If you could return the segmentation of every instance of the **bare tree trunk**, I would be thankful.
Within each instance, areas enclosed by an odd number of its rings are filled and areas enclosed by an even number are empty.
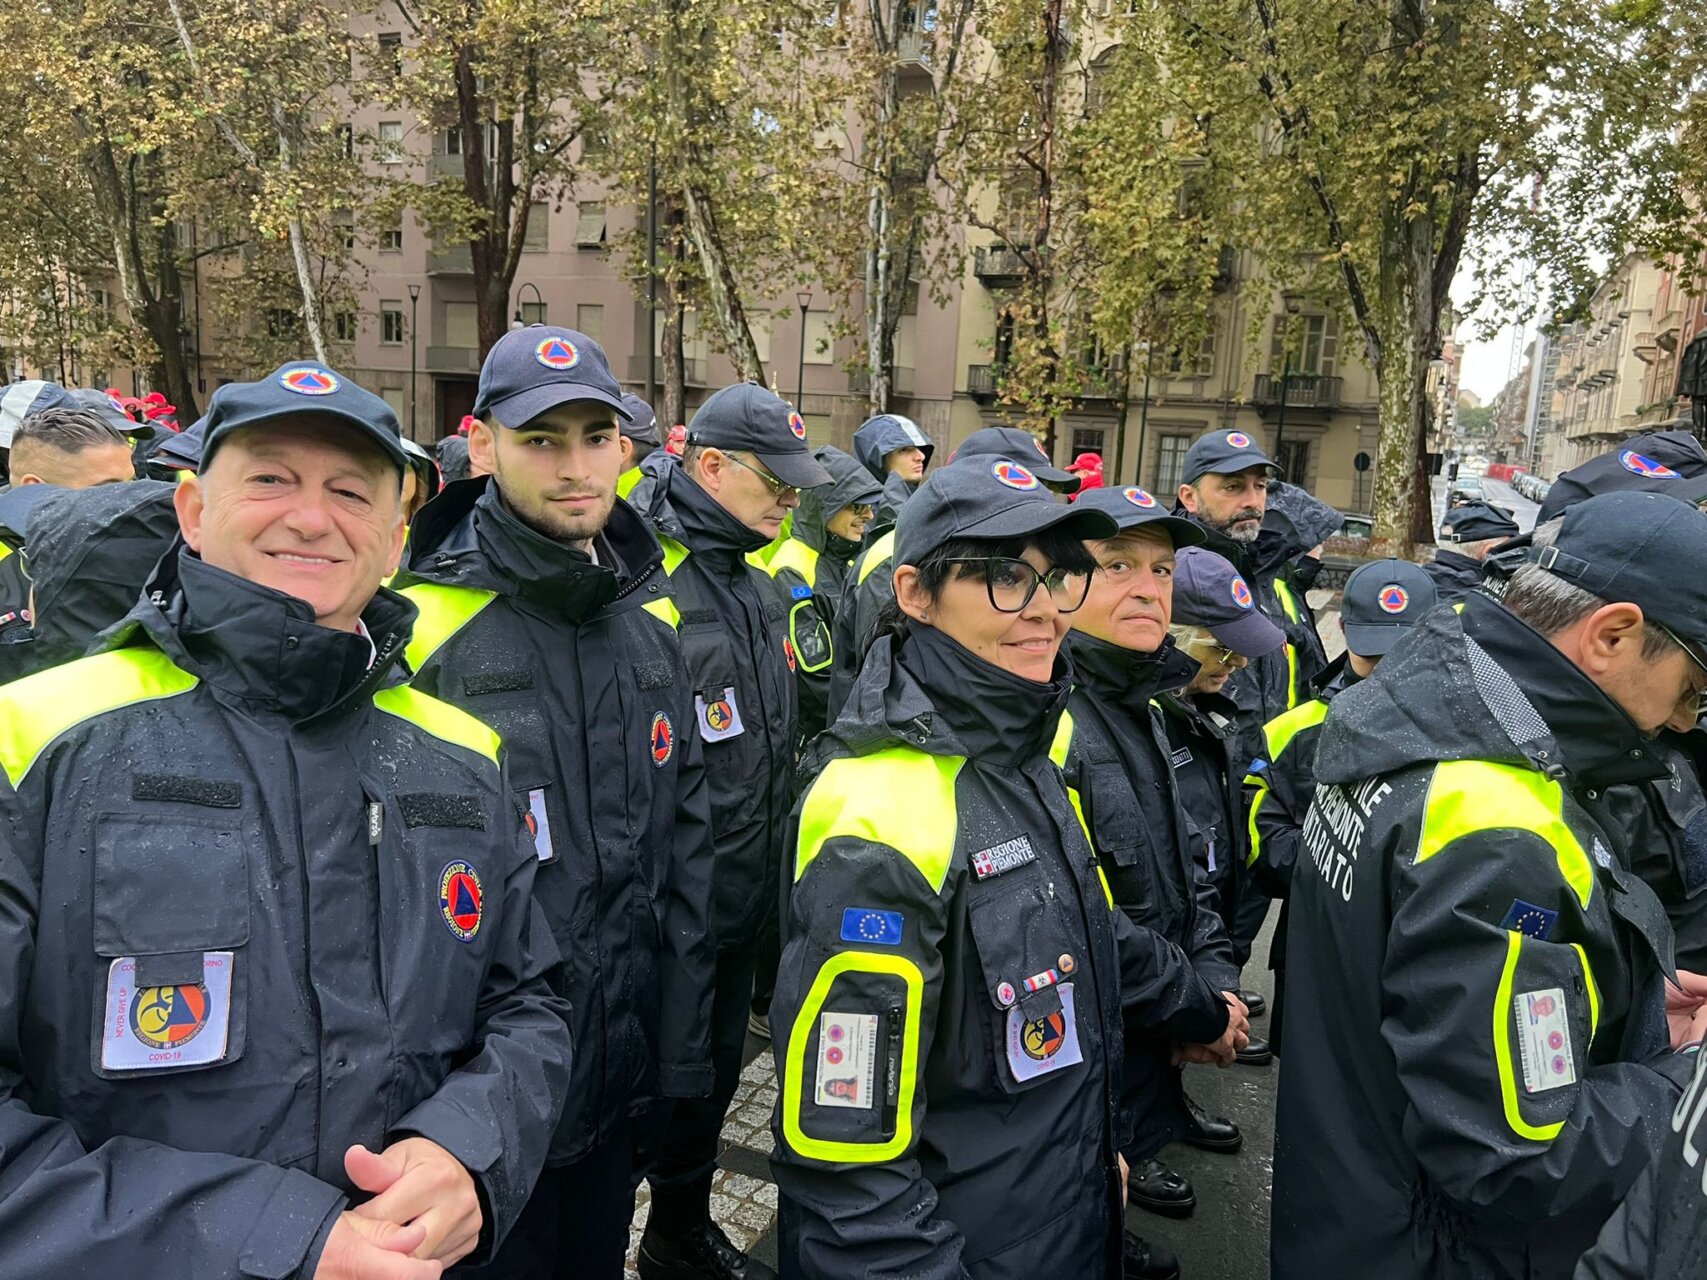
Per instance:
[[[659,416],[661,421],[672,425],[686,423],[685,355],[683,337],[684,308],[672,298],[667,310],[661,332],[660,345],[662,366],[663,409]]]
[[[763,368],[742,304],[739,284],[729,264],[711,203],[691,182],[683,187],[687,232],[699,258],[713,315],[718,325],[728,354],[736,369],[737,377],[746,382],[763,382]]]

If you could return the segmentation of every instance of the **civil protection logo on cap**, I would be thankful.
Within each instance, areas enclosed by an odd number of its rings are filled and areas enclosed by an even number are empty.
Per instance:
[[[340,387],[339,379],[328,370],[318,367],[288,369],[279,375],[279,383],[284,389],[306,396],[321,396],[335,393]]]
[[[791,411],[788,420],[789,428],[796,438],[804,441],[807,437],[807,429],[804,420],[797,411]]]
[[[1382,588],[1377,598],[1378,606],[1386,613],[1395,615],[1405,612],[1409,602],[1408,592],[1398,583],[1389,583]]]
[[[550,369],[558,371],[565,371],[574,367],[579,363],[581,356],[577,348],[565,338],[555,336],[542,339],[536,347],[534,355],[537,362]]]
[[[1226,437],[1226,444],[1235,448],[1247,448],[1251,446],[1251,439],[1243,433],[1233,432]]]
[[[1007,487],[1021,491],[1029,491],[1037,489],[1041,483],[1036,476],[1022,465],[1008,460],[999,460],[992,465],[991,472],[995,479]]]
[[[1230,594],[1235,604],[1240,608],[1246,610],[1253,608],[1254,602],[1250,588],[1242,576],[1234,575],[1230,585]]]
[[[1654,460],[1630,450],[1624,450],[1619,455],[1619,462],[1627,470],[1635,474],[1657,478],[1670,479],[1681,478],[1680,473]]]
[[[1155,498],[1142,488],[1134,487],[1128,487],[1123,491],[1123,495],[1128,502],[1137,507],[1147,509],[1154,508],[1157,504]]]

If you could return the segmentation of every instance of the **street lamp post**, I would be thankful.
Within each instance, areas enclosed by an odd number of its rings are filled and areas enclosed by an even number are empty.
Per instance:
[[[1282,452],[1284,425],[1291,372],[1290,361],[1290,333],[1287,333],[1288,341],[1283,343],[1283,371],[1280,383],[1279,402],[1274,449],[1274,462],[1284,468]],[[1300,310],[1299,303],[1289,298],[1284,301],[1290,330],[1291,321],[1297,318]]]
[[[531,282],[524,282],[517,290],[517,304],[510,327],[512,331],[528,327],[523,315],[522,291],[532,289],[535,295],[535,304],[543,314],[544,308],[543,297],[538,287]]]
[[[408,287],[411,304],[410,323],[411,362],[409,435],[412,440],[416,438],[417,404],[417,372],[418,350],[417,330],[418,300],[421,290],[420,284],[412,283]]]
[[[797,294],[797,302],[800,308],[801,326],[799,344],[799,357],[797,365],[797,401],[801,407],[804,402],[804,352],[807,334],[807,318],[809,314],[812,295],[811,290],[799,290]]]

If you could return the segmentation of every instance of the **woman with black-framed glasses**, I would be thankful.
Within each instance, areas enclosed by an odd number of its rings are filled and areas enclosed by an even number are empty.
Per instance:
[[[973,457],[934,474],[901,512],[897,529],[894,605],[839,719],[809,751],[802,772],[813,779],[795,811],[783,954],[771,1024],[780,1086],[774,1166],[781,1194],[783,1274],[817,1277],[900,1275],[1119,1277],[1123,1175],[1114,1137],[1121,1054],[1123,917],[1114,911],[1049,746],[1072,684],[1060,644],[1096,567],[1083,542],[1115,532],[1106,513],[1060,505],[1023,464]],[[1171,990],[1141,995],[1164,1022],[1180,996]]]

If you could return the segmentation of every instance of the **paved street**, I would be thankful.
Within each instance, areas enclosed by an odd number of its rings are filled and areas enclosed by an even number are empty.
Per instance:
[[[1532,528],[1539,508],[1538,504],[1519,494],[1504,482],[1484,477],[1483,486],[1485,496],[1488,501],[1511,511],[1521,531],[1527,534]],[[1435,514],[1435,526],[1437,530],[1445,510],[1446,479],[1442,476],[1435,479],[1433,490],[1433,498]]]
[[[1208,1109],[1236,1120],[1245,1132],[1245,1148],[1235,1156],[1211,1155],[1180,1145],[1168,1148],[1162,1158],[1193,1181],[1199,1202],[1192,1218],[1169,1220],[1135,1209],[1127,1211],[1128,1226],[1178,1253],[1186,1280],[1260,1280],[1267,1275],[1268,1200],[1272,1177],[1273,1112],[1278,1066],[1218,1070],[1194,1065],[1186,1069],[1192,1095]],[[774,1265],[776,1258],[775,1219],[777,1191],[770,1179],[769,1154],[773,1146],[769,1125],[777,1093],[768,1043],[748,1038],[748,1067],[724,1128],[725,1148],[714,1187],[713,1213],[734,1242]],[[1276,911],[1272,913],[1244,974],[1245,987],[1273,995],[1267,957]],[[629,1275],[634,1276],[633,1257],[648,1210],[646,1187],[642,1187],[632,1230]],[[1267,1018],[1255,1020],[1259,1031]]]

